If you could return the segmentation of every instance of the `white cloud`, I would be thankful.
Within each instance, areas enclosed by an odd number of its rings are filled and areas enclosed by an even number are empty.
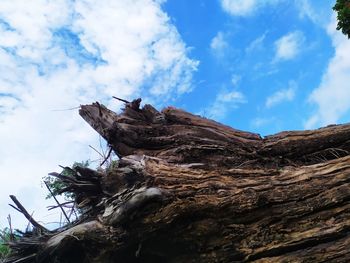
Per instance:
[[[233,109],[237,108],[239,105],[247,102],[244,95],[240,92],[236,90],[233,90],[229,91],[225,90],[218,93],[213,103],[208,107],[206,109],[201,111],[200,114],[205,116],[205,117],[217,120],[222,120],[227,114],[227,113]]]
[[[56,170],[58,164],[68,165],[74,162],[92,158],[93,154],[87,145],[98,145],[97,135],[78,115],[77,111],[53,111],[72,107],[98,100],[117,110],[121,105],[110,99],[112,95],[128,99],[143,95],[158,102],[191,90],[192,73],[199,63],[188,58],[188,51],[176,29],[170,22],[168,17],[161,9],[160,3],[165,1],[139,0],[131,1],[125,0],[116,1],[110,0],[95,1],[89,0],[83,1],[61,0],[54,1],[44,0],[35,0],[28,2],[17,0],[1,0],[0,5],[0,162],[1,171],[0,202],[1,208],[0,229],[8,212],[14,212],[8,209],[8,194],[15,194],[20,199],[30,199],[37,216],[43,216],[47,212],[39,213],[41,203],[36,198],[40,195],[30,196],[23,196],[23,189],[31,186],[33,190],[26,193],[40,192],[40,179],[49,172]],[[149,90],[142,87],[154,87]]]
[[[291,101],[294,99],[297,86],[295,82],[290,80],[289,87],[285,89],[281,89],[274,93],[266,99],[265,106],[268,108],[270,108],[274,106],[283,102],[286,102]]]
[[[229,92],[225,92],[218,94],[217,98],[216,96],[216,101],[226,103],[233,103],[242,102],[244,101],[244,97],[242,93],[237,91],[231,91]]]
[[[229,46],[229,45],[225,39],[225,37],[223,33],[222,32],[218,32],[216,36],[211,40],[210,47],[211,49],[216,55],[221,56],[223,55],[225,51]]]
[[[306,17],[310,19],[312,21],[316,23],[319,19],[319,17],[308,0],[295,0],[295,4],[299,11],[299,16],[302,18]]]
[[[278,3],[281,0],[220,0],[221,5],[224,11],[234,16],[247,16],[251,15],[259,9],[267,5],[274,4]]]
[[[255,50],[261,49],[263,45],[263,43],[266,37],[266,33],[263,34],[251,42],[245,50],[248,53],[250,53]]]
[[[298,31],[294,31],[282,37],[275,42],[276,53],[275,56],[275,60],[289,60],[294,58],[300,53],[302,46],[302,45],[305,40],[305,38],[302,32]]]
[[[335,123],[343,116],[350,112],[350,41],[340,32],[336,30],[336,19],[334,15],[332,20],[328,26],[327,31],[332,40],[332,43],[335,50],[335,54],[331,59],[328,65],[328,67],[322,78],[320,85],[315,89],[314,89],[309,98],[309,102],[315,104],[317,107],[317,111],[306,121],[305,128],[313,128],[317,126]]]
[[[329,18],[332,11],[332,8],[334,4],[332,1],[321,1],[317,2],[308,0],[295,0],[294,3],[299,12],[299,17],[302,18],[307,18],[311,20],[316,25],[323,27],[325,27],[329,22]]]

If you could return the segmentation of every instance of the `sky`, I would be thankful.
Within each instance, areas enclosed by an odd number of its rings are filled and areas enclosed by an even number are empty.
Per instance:
[[[59,165],[70,165],[76,161],[90,160],[92,167],[97,167],[99,155],[91,147],[101,152],[106,151],[106,143],[79,117],[77,106],[97,101],[118,112],[123,105],[111,96],[132,100],[141,96],[144,103],[151,103],[159,109],[171,105],[205,117],[213,119],[239,129],[259,133],[264,136],[286,130],[315,129],[329,124],[346,123],[350,121],[350,40],[336,30],[336,17],[332,10],[335,0],[124,0],[0,0],[0,146],[0,229],[8,225],[6,218],[10,213],[14,227],[23,228],[27,224],[22,215],[8,206],[10,194],[14,194],[39,222],[48,223],[57,221],[57,212],[47,212],[46,206],[54,204],[52,200],[45,200],[46,192],[41,181],[49,172],[60,171]]]

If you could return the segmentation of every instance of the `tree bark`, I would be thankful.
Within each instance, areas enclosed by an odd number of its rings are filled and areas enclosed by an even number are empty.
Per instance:
[[[26,262],[201,262],[205,263],[218,262],[350,262],[350,154],[350,125],[334,125],[316,130],[285,132],[263,138],[256,134],[241,131],[169,106],[160,113],[149,104],[139,109],[140,99],[127,104],[120,115],[97,103],[81,106],[80,115],[101,135],[120,158],[119,165],[102,172],[77,167],[75,178],[68,178],[55,174],[67,186],[66,190],[75,193],[77,203],[84,212],[79,221],[66,227],[45,235],[26,237],[12,245],[14,252],[8,263],[32,255]]]

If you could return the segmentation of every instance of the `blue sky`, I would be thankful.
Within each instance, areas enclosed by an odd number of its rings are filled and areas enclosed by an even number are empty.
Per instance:
[[[69,165],[76,161],[100,158],[89,146],[105,151],[105,146],[98,136],[78,115],[77,110],[65,110],[97,100],[118,112],[122,104],[110,98],[116,96],[128,99],[142,97],[145,103],[153,103],[158,109],[170,105],[225,123],[233,127],[266,135],[285,130],[295,130],[317,128],[329,124],[350,122],[350,41],[336,30],[336,21],[332,9],[335,1],[297,0],[110,0],[33,0],[29,2],[21,0],[0,0],[0,156],[0,193],[1,227],[5,227],[7,214],[11,212],[15,225],[23,225],[25,221],[7,206],[9,194],[15,194],[38,219],[44,222],[55,221],[56,214],[48,213],[45,208],[51,201],[43,201],[46,194],[41,184],[41,178],[50,172],[59,170],[58,165]]]
[[[199,60],[198,70],[193,77],[196,88],[179,102],[181,106],[193,112],[198,112],[205,116],[219,120],[237,128],[254,131],[266,135],[283,130],[313,128],[330,122],[345,121],[349,114],[340,115],[325,121],[320,120],[310,125],[310,119],[317,111],[317,104],[310,102],[310,95],[314,89],[318,87],[331,59],[334,55],[334,49],[329,35],[325,29],[331,19],[333,1],[252,1],[252,5],[243,10],[244,6],[237,1],[237,7],[231,5],[231,11],[224,7],[224,1],[192,1],[180,0],[167,2],[164,7],[187,45],[191,48],[191,56]],[[238,93],[231,100],[221,101],[222,106],[215,108],[212,101],[220,94],[228,94],[232,92]]]

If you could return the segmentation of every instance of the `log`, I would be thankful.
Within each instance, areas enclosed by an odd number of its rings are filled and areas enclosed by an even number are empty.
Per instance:
[[[241,131],[169,106],[160,112],[148,104],[140,109],[140,100],[126,103],[123,113],[118,114],[97,103],[82,105],[79,113],[107,142],[120,159],[118,165],[104,171],[95,172],[90,169],[78,168],[76,176],[70,179],[58,174],[53,174],[67,185],[66,191],[72,191],[83,213],[78,221],[50,233],[28,239],[12,243],[13,253],[7,262],[14,262],[23,258],[28,262],[166,262],[172,263],[183,262],[350,262],[350,124],[334,125],[316,130],[284,132],[263,138],[257,134]]]

